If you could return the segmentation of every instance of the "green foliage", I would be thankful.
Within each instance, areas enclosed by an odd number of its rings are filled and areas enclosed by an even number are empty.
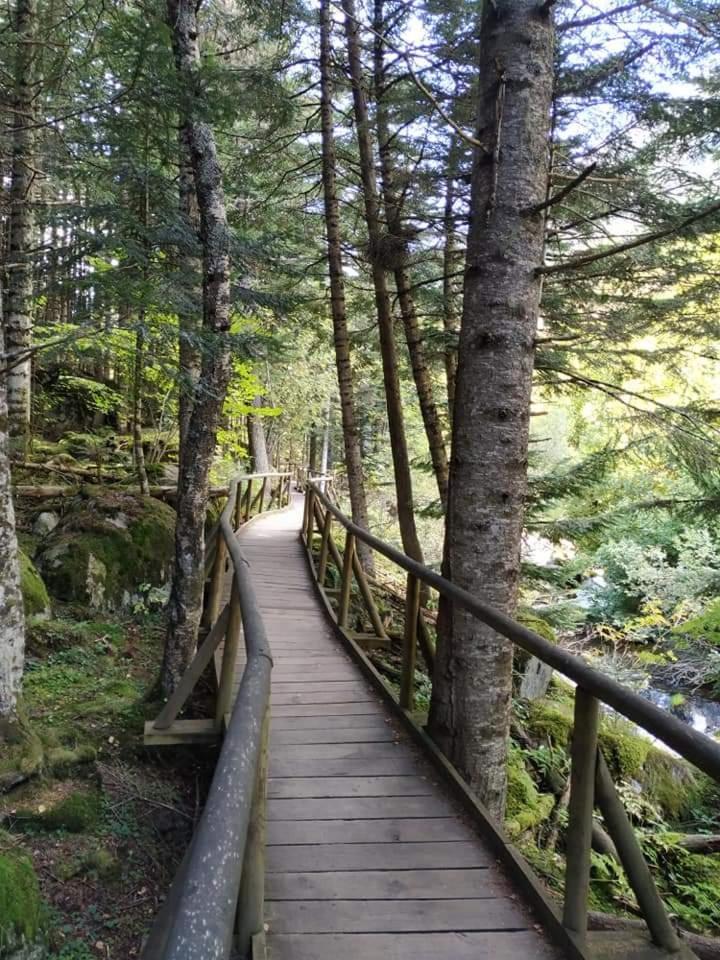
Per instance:
[[[34,943],[42,933],[43,912],[38,881],[31,860],[26,856],[13,852],[0,852],[0,955],[18,945]]]
[[[715,599],[700,614],[674,627],[672,632],[697,640],[702,640],[720,649],[720,599]]]

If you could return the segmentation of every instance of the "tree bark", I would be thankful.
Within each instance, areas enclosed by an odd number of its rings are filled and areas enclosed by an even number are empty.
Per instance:
[[[200,215],[200,233],[203,258],[203,352],[200,377],[187,430],[185,455],[182,461],[178,483],[174,578],[168,606],[168,631],[161,676],[163,694],[168,695],[179,681],[194,652],[200,620],[204,578],[204,528],[209,487],[209,473],[214,453],[218,426],[231,373],[229,233],[220,164],[213,130],[202,118],[205,96],[199,76],[200,58],[198,43],[197,6],[190,0],[168,0],[167,11],[175,61],[182,97],[181,123],[186,130]]]
[[[444,212],[443,284],[443,324],[447,340],[444,352],[449,418],[452,425],[454,414],[458,350],[457,343],[460,327],[458,307],[459,298],[455,276],[458,266],[457,233],[455,227],[455,214],[454,209],[459,147],[456,138],[452,138],[448,152]]]
[[[145,464],[142,425],[143,372],[144,368],[145,338],[144,324],[145,320],[145,311],[141,310],[136,331],[133,380],[132,432],[133,440],[133,459],[141,494],[147,497],[150,492],[149,483]]]
[[[248,413],[248,439],[252,470],[256,473],[267,473],[272,470],[267,445],[267,441],[262,417]],[[264,404],[262,397],[254,397],[253,406],[257,408],[262,408]]]
[[[201,355],[198,345],[201,328],[201,316],[196,306],[197,294],[196,283],[201,271],[201,264],[198,257],[200,226],[200,221],[187,128],[182,125],[179,132],[179,213],[183,234],[179,249],[179,285],[181,302],[178,314],[179,384],[178,391],[179,460],[181,464],[186,443],[196,387],[200,376],[201,364]]]
[[[30,434],[31,394],[31,367],[33,272],[31,251],[33,246],[34,222],[32,203],[34,188],[33,156],[35,143],[34,118],[37,15],[36,0],[17,0],[15,30],[16,45],[11,139],[12,145],[12,160],[9,199],[7,290],[5,333],[6,347],[9,360],[6,384],[9,434],[14,445],[26,451]]]
[[[432,379],[422,335],[419,327],[410,278],[407,246],[408,230],[402,219],[401,203],[395,185],[395,171],[385,89],[386,85],[385,46],[383,38],[385,33],[384,0],[374,0],[374,70],[375,110],[383,203],[387,232],[381,249],[375,251],[376,256],[388,256],[393,273],[412,371],[440,500],[445,509],[447,501],[449,467],[446,447],[437,406],[435,402]]]
[[[384,269],[377,256],[381,246],[381,237],[378,196],[373,153],[373,147],[364,88],[354,0],[342,0],[358,143],[365,217],[368,233],[372,276],[375,298],[391,448],[394,470],[399,525],[404,552],[422,563],[423,557],[415,522],[412,481],[402,408],[392,314]]]
[[[336,179],[336,160],[332,98],[333,90],[331,67],[330,23],[329,0],[321,0],[320,15],[321,124],[322,138],[322,171],[327,251],[333,331],[348,489],[353,521],[365,529],[369,529],[369,522],[360,437],[356,409],[354,378],[350,351],[344,283],[339,207]],[[358,555],[364,569],[370,573],[374,571],[373,554],[366,544],[358,542]]]
[[[8,422],[5,377],[0,375],[0,741],[11,733],[17,718],[17,699],[20,691],[24,664],[25,628],[23,601],[21,590],[14,508],[11,487],[11,476],[7,427]],[[0,355],[4,354],[4,340],[2,326],[2,310],[0,301]]]
[[[543,255],[544,213],[522,213],[544,200],[548,165],[549,116],[552,95],[554,31],[551,6],[542,7],[536,0],[499,0],[484,6],[480,42],[478,139],[482,144],[473,157],[471,207],[459,355],[444,566],[445,576],[501,611],[512,614],[516,605],[520,567],[520,546],[526,488],[530,400],[540,285],[536,272]],[[429,722],[431,735],[499,820],[504,813],[511,694],[512,644],[462,611],[443,605],[439,622],[439,639]]]

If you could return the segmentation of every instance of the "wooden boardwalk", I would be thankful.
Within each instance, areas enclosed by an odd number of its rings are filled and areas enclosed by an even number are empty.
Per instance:
[[[510,884],[482,839],[469,827],[437,781],[434,772],[400,730],[383,703],[342,648],[317,597],[298,534],[302,519],[302,498],[296,497],[291,510],[266,514],[241,531],[240,542],[249,565],[274,656],[271,709],[266,900],[269,960],[545,960],[561,956],[513,892]]]

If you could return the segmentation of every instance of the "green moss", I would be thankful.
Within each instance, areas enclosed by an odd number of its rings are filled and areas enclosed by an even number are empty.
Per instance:
[[[639,776],[648,755],[651,744],[647,739],[637,734],[632,724],[618,717],[602,717],[599,734],[599,745],[609,768],[615,779],[635,779]]]
[[[29,617],[44,615],[48,616],[50,609],[50,600],[47,589],[43,580],[31,560],[23,551],[19,551],[20,576],[25,615]]]
[[[60,776],[67,775],[78,767],[92,762],[96,759],[97,753],[96,749],[90,744],[80,744],[74,748],[64,747],[58,747],[51,749],[47,752],[46,764],[53,774]]]
[[[43,912],[38,881],[30,858],[12,852],[0,854],[0,956],[14,947],[35,942],[41,933]]]
[[[549,740],[555,746],[565,746],[569,745],[573,724],[573,717],[572,706],[562,702],[545,698],[528,703],[526,729],[533,738],[542,741]]]
[[[540,793],[526,768],[520,751],[512,748],[508,756],[506,809],[505,826],[509,837],[516,837],[535,827],[548,817],[554,806],[554,797],[550,794]]]
[[[686,817],[700,800],[704,783],[685,761],[655,747],[650,746],[639,778],[645,792],[661,809],[670,820],[677,821]]]
[[[557,644],[558,638],[555,630],[547,621],[540,616],[530,606],[520,605],[518,608],[516,617],[519,623],[538,634],[552,644]]]
[[[72,833],[82,833],[92,831],[97,825],[100,818],[102,805],[100,795],[96,793],[76,792],[66,797],[50,809],[31,818],[38,824],[49,830],[65,830]]]
[[[689,620],[673,628],[671,632],[696,639],[702,639],[720,648],[720,597],[711,602],[700,615]]]

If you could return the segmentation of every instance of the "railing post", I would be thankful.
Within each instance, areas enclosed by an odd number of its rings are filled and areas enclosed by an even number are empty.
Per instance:
[[[414,683],[417,642],[417,625],[419,610],[419,582],[417,578],[408,573],[406,588],[405,623],[401,680],[399,700],[400,706],[407,710],[412,711],[414,707]]]
[[[242,523],[242,482],[239,480],[236,488],[236,498],[234,514],[234,525],[235,531],[239,529]]]
[[[284,505],[289,505],[291,501],[291,495],[292,475],[288,474],[286,478],[285,487],[285,501]]]
[[[355,548],[355,536],[347,530],[344,550],[339,602],[338,613],[338,624],[342,627],[347,627],[349,618],[351,588],[353,564],[353,556]]]
[[[252,806],[243,862],[236,921],[237,945],[240,956],[251,957],[252,937],[264,930],[264,887],[266,831],[266,793],[268,762],[268,746],[270,710],[269,705],[264,715],[260,750]]]
[[[632,825],[614,786],[611,775],[602,756],[598,750],[595,782],[597,799],[604,821],[637,900],[642,914],[655,944],[671,953],[681,950],[681,943],[666,911]]]
[[[247,522],[249,518],[250,514],[252,499],[252,494],[253,480],[249,478],[247,489],[245,510],[244,517],[245,522]]]
[[[563,925],[584,941],[587,934],[587,910],[590,875],[591,847],[599,715],[599,701],[578,685],[575,692],[574,722],[571,749],[571,777],[566,840],[566,864],[563,919]]]
[[[227,549],[223,534],[220,530],[218,533],[215,556],[212,569],[211,578],[203,620],[204,626],[210,629],[217,619],[220,611],[222,591],[225,573]]]
[[[264,509],[265,502],[267,489],[267,485],[269,480],[269,476],[264,476],[262,483],[262,489],[259,506],[259,512],[262,513]]]
[[[324,585],[327,567],[329,548],[329,542],[333,517],[330,511],[326,510],[323,526],[321,547],[319,561],[317,571],[317,579],[320,586]]]
[[[233,574],[231,593],[229,604],[229,619],[227,632],[225,638],[217,698],[215,719],[217,731],[222,731],[225,715],[231,710],[234,688],[235,668],[240,640],[241,628],[241,613],[236,579]]]
[[[314,524],[314,507],[315,493],[312,487],[308,486],[306,494],[306,508],[307,512],[305,520],[305,524],[306,544],[309,552],[312,556],[312,547]]]

